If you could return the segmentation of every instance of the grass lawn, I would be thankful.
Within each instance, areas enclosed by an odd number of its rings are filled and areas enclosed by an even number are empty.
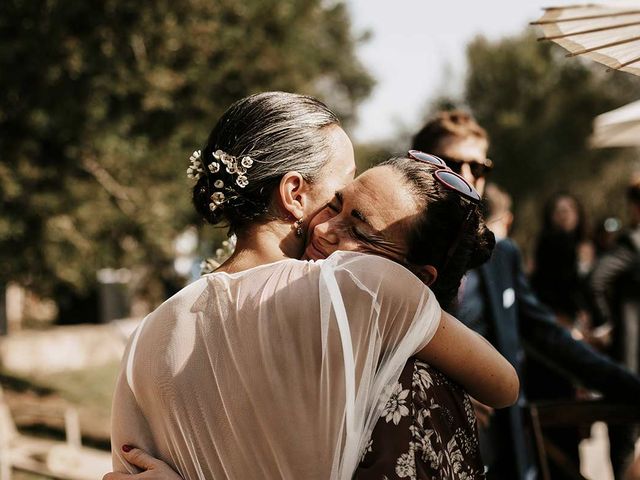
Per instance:
[[[83,409],[89,409],[99,416],[110,417],[111,401],[119,368],[119,363],[113,363],[98,367],[82,370],[65,372],[27,378],[24,379],[35,385],[51,390],[72,404]]]

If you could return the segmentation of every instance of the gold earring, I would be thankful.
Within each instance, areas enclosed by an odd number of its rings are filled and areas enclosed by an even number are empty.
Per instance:
[[[301,217],[300,219],[296,220],[296,221],[294,224],[295,231],[295,235],[298,237],[302,237],[304,232],[302,228],[303,220]]]

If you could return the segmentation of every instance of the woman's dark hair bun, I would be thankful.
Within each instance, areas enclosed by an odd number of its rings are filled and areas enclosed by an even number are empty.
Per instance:
[[[496,243],[495,236],[492,231],[488,228],[484,222],[480,222],[476,234],[475,247],[471,252],[467,266],[468,269],[472,269],[478,267],[486,262],[490,259]]]

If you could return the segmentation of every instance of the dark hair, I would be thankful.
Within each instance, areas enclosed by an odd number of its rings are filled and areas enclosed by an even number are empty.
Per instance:
[[[462,138],[473,137],[488,141],[488,136],[486,130],[479,125],[469,113],[459,110],[453,110],[451,111],[441,111],[424,125],[422,129],[414,136],[412,148],[426,152],[439,153],[440,144],[443,139],[450,136]]]
[[[402,174],[410,190],[420,202],[424,203],[423,214],[413,223],[408,239],[408,247],[407,262],[412,265],[433,265],[438,271],[437,280],[430,286],[443,308],[448,308],[456,296],[461,280],[466,271],[481,265],[489,259],[495,245],[495,236],[485,225],[481,205],[474,205],[460,195],[446,187],[436,180],[433,174],[439,167],[404,157],[395,157],[381,164],[390,166]],[[448,262],[446,257],[457,238],[461,238]]]
[[[339,124],[338,118],[327,106],[313,97],[283,92],[266,92],[244,98],[231,105],[216,123],[201,153],[201,159],[205,171],[193,189],[193,202],[197,211],[210,224],[226,223],[231,233],[237,232],[250,222],[275,215],[271,208],[272,196],[282,177],[289,171],[298,171],[308,182],[313,182],[322,168],[328,161],[328,136],[320,132],[326,127]],[[228,173],[223,164],[215,174],[207,167],[217,160],[212,156],[217,149],[236,157],[239,163],[246,155],[254,161],[246,175],[248,183],[243,189],[236,183],[237,175]],[[211,195],[221,189],[213,187],[216,181],[222,181],[225,200],[219,207],[211,211]]]
[[[561,191],[555,193],[548,199],[543,208],[542,217],[543,222],[541,234],[550,233],[558,231],[558,227],[554,225],[553,217],[559,201],[564,198],[570,199],[574,203],[577,213],[578,221],[575,230],[571,233],[577,242],[586,240],[588,236],[588,228],[586,220],[586,215],[583,206],[576,196],[566,191]]]

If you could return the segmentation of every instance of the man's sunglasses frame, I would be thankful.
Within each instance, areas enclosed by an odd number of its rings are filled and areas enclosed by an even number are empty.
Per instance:
[[[493,169],[493,161],[487,158],[483,162],[477,161],[466,161],[446,156],[438,156],[456,173],[461,174],[463,164],[468,164],[474,178],[485,178]]]

